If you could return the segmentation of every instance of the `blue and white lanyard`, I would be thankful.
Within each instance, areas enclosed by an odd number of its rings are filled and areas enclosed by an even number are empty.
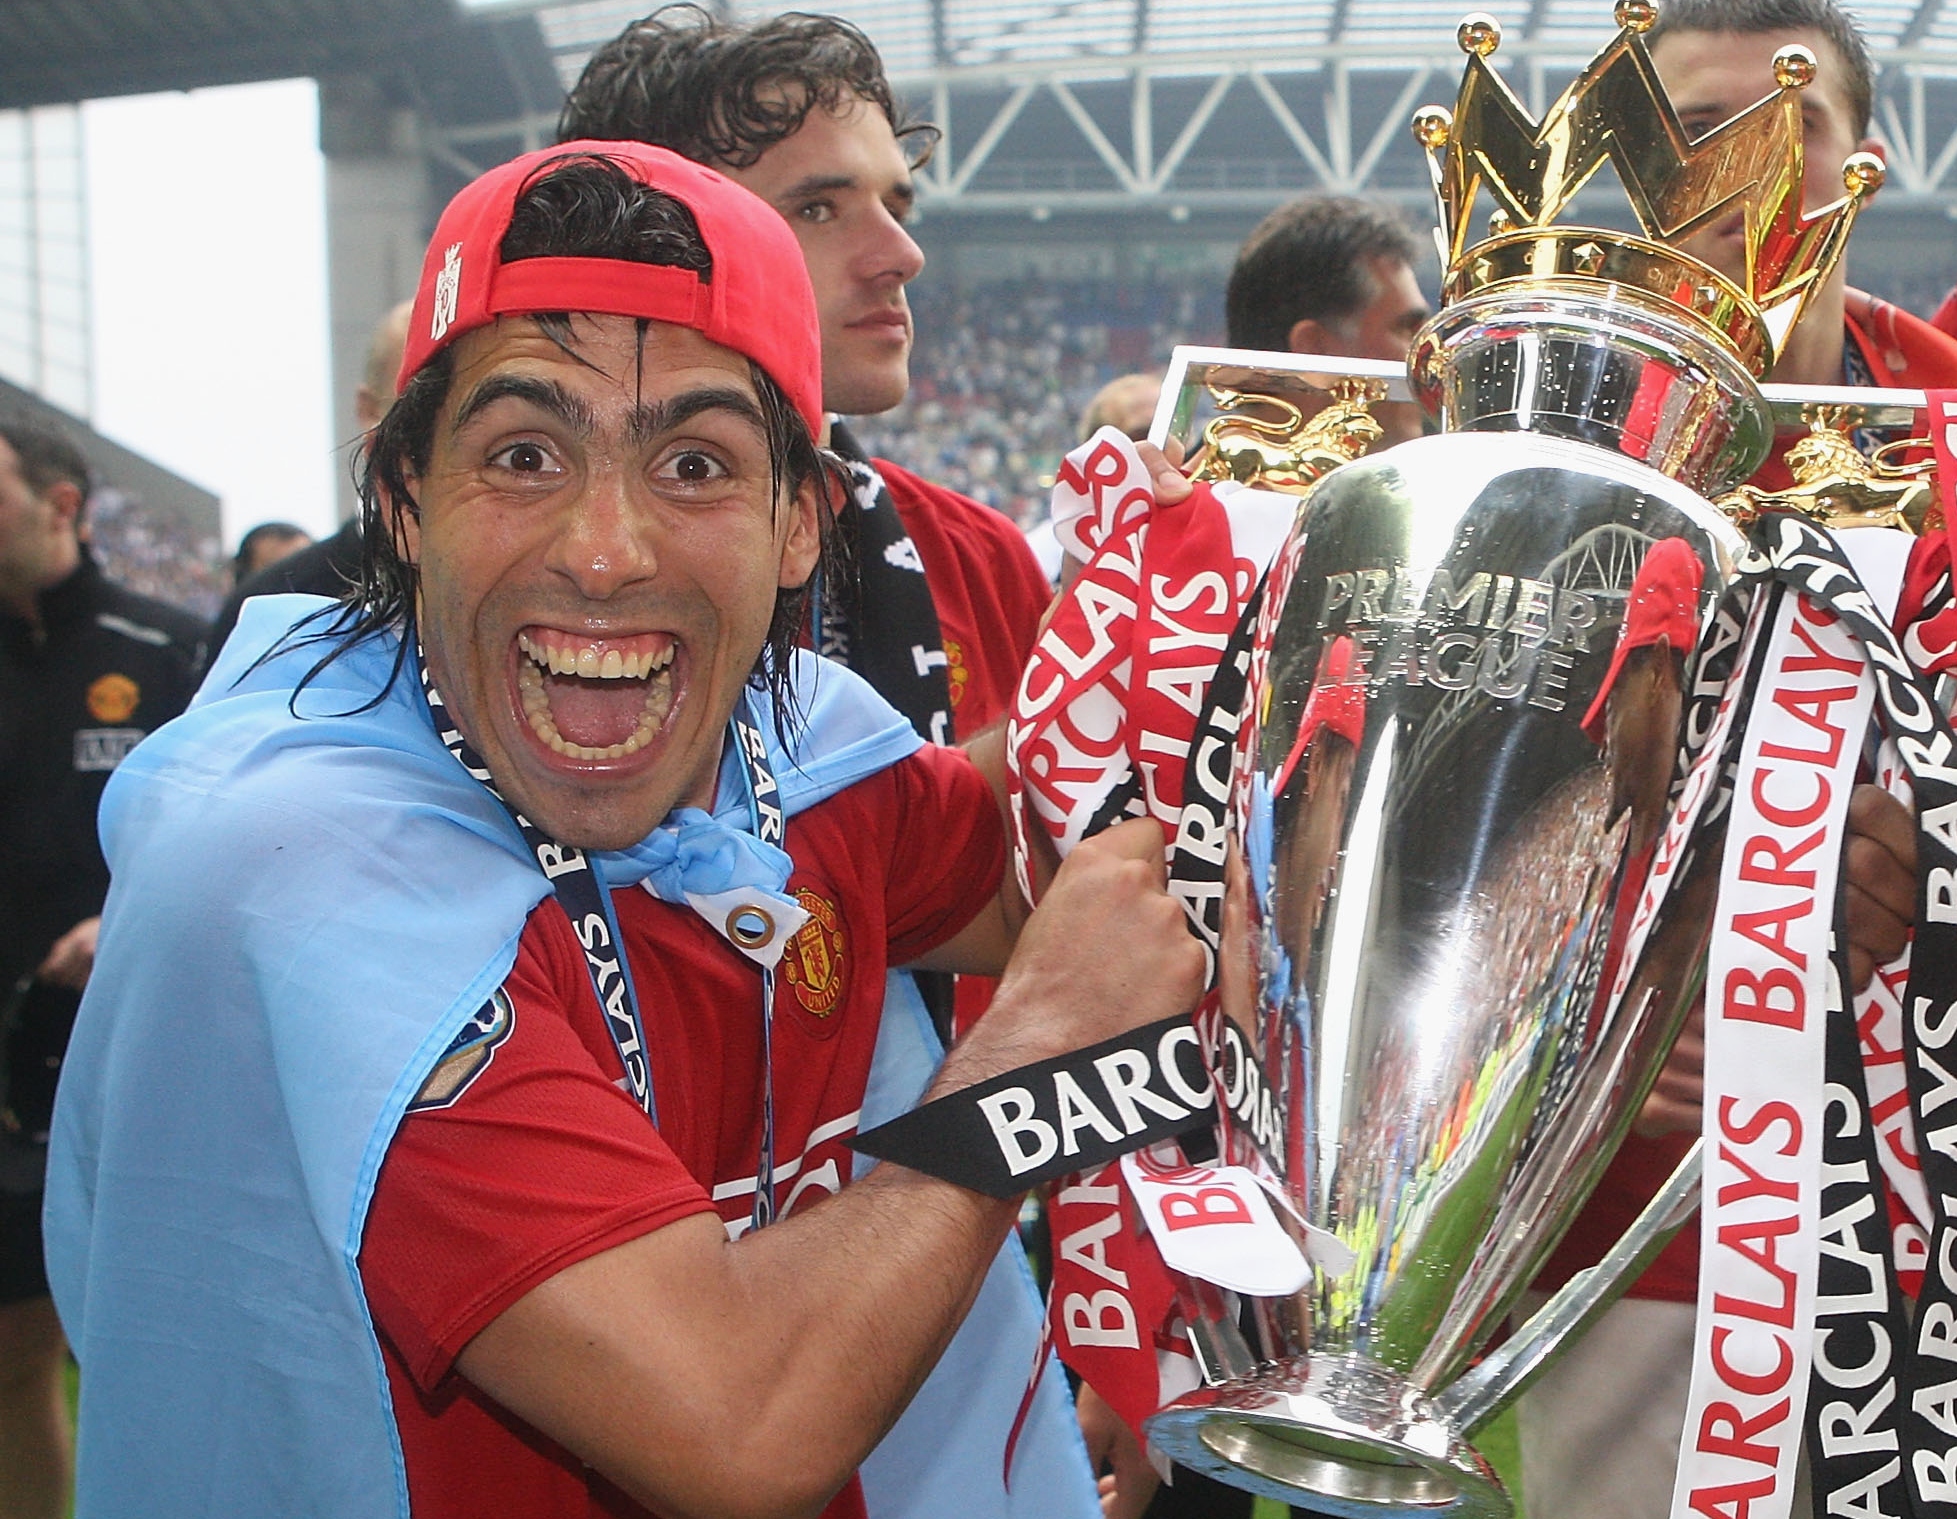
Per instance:
[[[607,884],[584,850],[558,844],[500,795],[486,766],[451,721],[418,644],[416,657],[423,693],[441,740],[456,760],[506,808],[547,878],[581,945],[596,998],[634,1098],[656,1128],[658,1120],[645,1028]],[[783,848],[786,828],[779,793],[749,690],[744,691],[730,723],[751,828],[761,842]],[[761,1026],[763,1098],[752,1227],[761,1228],[776,1218],[774,1191],[775,1150],[772,1030],[775,994],[774,970],[764,965]],[[743,907],[733,913],[726,930],[736,941],[766,938],[772,928],[758,907]]]

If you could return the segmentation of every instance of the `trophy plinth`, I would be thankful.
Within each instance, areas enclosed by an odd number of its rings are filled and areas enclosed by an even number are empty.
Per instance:
[[[1150,1425],[1150,1441],[1181,1466],[1283,1502],[1307,1501],[1322,1512],[1360,1519],[1386,1512],[1430,1514],[1440,1519],[1503,1519],[1512,1509],[1487,1461],[1455,1431],[1438,1407],[1404,1380],[1368,1359],[1350,1355],[1324,1354],[1290,1360],[1261,1374],[1194,1392],[1157,1417]]]
[[[1771,411],[1747,367],[1701,323],[1666,302],[1626,288],[1554,281],[1482,292],[1445,307],[1418,336],[1409,359],[1409,377],[1417,395],[1448,431],[1515,431],[1560,437],[1605,447],[1645,464],[1707,496],[1721,495],[1754,472],[1772,447]]]

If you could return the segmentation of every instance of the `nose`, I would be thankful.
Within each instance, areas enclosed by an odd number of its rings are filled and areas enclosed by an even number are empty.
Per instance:
[[[602,602],[652,578],[657,572],[654,511],[648,502],[636,498],[625,471],[602,464],[591,470],[576,497],[565,504],[545,554],[547,568],[570,582],[584,599]]]
[[[894,278],[896,285],[906,285],[921,272],[925,264],[925,255],[905,226],[887,207],[879,206],[876,213],[877,221],[876,229],[866,248],[865,272],[872,279]]]

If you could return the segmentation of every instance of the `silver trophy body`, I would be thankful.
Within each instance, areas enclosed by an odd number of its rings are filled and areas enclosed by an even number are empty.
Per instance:
[[[1633,933],[1657,840],[1666,827],[1696,667],[1679,634],[1648,659],[1613,668],[1628,604],[1655,547],[1674,572],[1688,553],[1697,575],[1687,597],[1695,633],[1729,581],[1741,537],[1707,500],[1757,463],[1771,423],[1746,371],[1656,309],[1550,290],[1525,309],[1460,302],[1429,327],[1410,373],[1450,430],[1338,468],[1317,485],[1273,574],[1247,695],[1219,973],[1218,1071],[1223,1158],[1274,1170],[1297,1213],[1354,1252],[1351,1270],[1319,1276],[1295,1298],[1254,1303],[1256,1370],[1202,1388],[1154,1417],[1149,1438],[1174,1460],[1254,1491],[1331,1513],[1505,1515],[1511,1506],[1467,1435],[1491,1410],[1469,1367],[1556,1244],[1627,1129],[1690,1004],[1710,918],[1716,841],[1700,839]]]

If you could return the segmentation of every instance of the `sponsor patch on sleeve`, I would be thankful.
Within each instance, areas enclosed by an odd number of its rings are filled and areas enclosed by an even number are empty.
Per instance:
[[[506,1040],[514,1026],[514,1007],[506,992],[500,987],[470,1021],[465,1023],[408,1108],[409,1113],[450,1106],[488,1068],[496,1048]]]
[[[146,735],[146,730],[133,728],[92,728],[75,730],[73,737],[74,747],[74,769],[79,773],[104,773],[114,771]]]

